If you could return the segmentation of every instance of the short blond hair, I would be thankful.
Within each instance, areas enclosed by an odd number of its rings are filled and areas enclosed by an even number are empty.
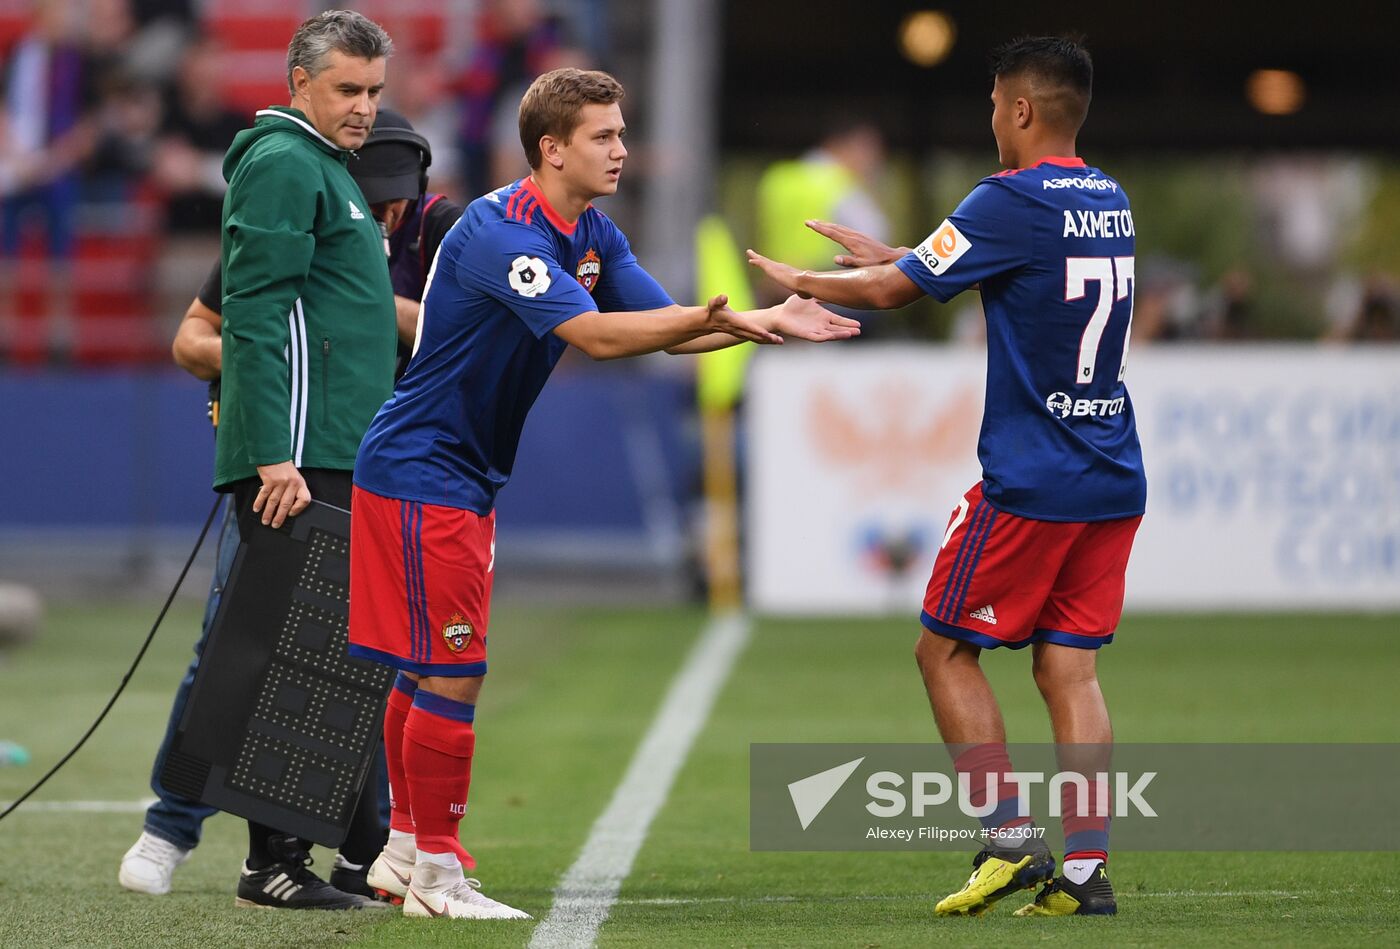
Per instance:
[[[549,71],[535,79],[522,98],[519,110],[519,128],[522,145],[531,169],[538,169],[543,160],[539,140],[546,134],[567,143],[580,122],[583,107],[588,104],[611,104],[620,101],[625,95],[622,85],[609,73],[566,67]]]

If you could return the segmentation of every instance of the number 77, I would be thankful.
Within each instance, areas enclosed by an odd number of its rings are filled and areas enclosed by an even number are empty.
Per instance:
[[[1132,313],[1131,295],[1135,285],[1135,258],[1131,256],[1117,257],[1066,257],[1066,301],[1071,302],[1086,297],[1088,281],[1097,281],[1099,285],[1098,300],[1081,339],[1075,380],[1077,384],[1089,384],[1094,378],[1099,347],[1115,301],[1129,298],[1129,309],[1117,379],[1122,382],[1126,369]]]

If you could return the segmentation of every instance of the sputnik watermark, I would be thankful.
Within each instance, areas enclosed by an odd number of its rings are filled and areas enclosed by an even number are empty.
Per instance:
[[[1018,744],[1005,746],[1005,755],[981,755],[958,762],[963,752],[932,743],[754,744],[750,748],[750,847],[757,851],[961,850],[971,845],[1012,848],[1040,834],[1053,851],[1072,834],[1109,829],[1115,849],[1143,851],[1400,851],[1400,811],[1393,806],[1394,789],[1400,786],[1400,744],[1258,744],[1220,743]],[[975,763],[989,759],[991,774]]]
[[[953,778],[941,772],[913,772],[907,782],[904,775],[889,770],[872,773],[866,780],[866,790],[871,799],[864,808],[876,817],[924,816],[929,809],[944,806],[952,802],[956,783],[956,807],[964,816],[980,818],[992,814],[999,806],[999,790],[1006,784],[1014,785],[1018,818],[1032,815],[1032,788],[1043,785],[1049,802],[1045,812],[1051,817],[1061,817],[1065,787],[1073,788],[1073,816],[1126,817],[1135,812],[1142,817],[1156,817],[1157,813],[1142,795],[1158,773],[1150,771],[1135,776],[1128,772],[1115,772],[1111,783],[1108,772],[1095,772],[1093,782],[1095,793],[1091,794],[1091,779],[1083,773],[1067,772],[1044,773],[1016,771],[986,774],[984,794],[978,795],[979,803],[973,803],[972,777],[962,773]],[[902,789],[908,783],[908,794]],[[1110,783],[1115,794],[1109,794]],[[1114,805],[1110,812],[1110,796]]]
[[[983,794],[973,796],[974,779],[968,774],[949,775],[939,771],[916,771],[906,776],[898,772],[883,770],[870,773],[864,784],[869,799],[864,806],[868,813],[878,818],[923,817],[932,809],[943,808],[954,800],[955,785],[957,810],[966,817],[982,818],[992,814],[1009,795],[1004,792],[1008,785],[1015,788],[1016,817],[1032,816],[1033,787],[1044,786],[1048,817],[1062,817],[1066,789],[1072,789],[1073,816],[1124,817],[1134,813],[1144,817],[1157,817],[1157,812],[1143,796],[1157,773],[1095,772],[1092,778],[1080,772],[1061,771],[1050,774],[1036,771],[989,772],[984,777]],[[787,789],[802,828],[805,832],[865,760],[863,756],[787,784]],[[1019,828],[1005,828],[1004,833],[1017,834]],[[917,829],[905,828],[912,835]]]

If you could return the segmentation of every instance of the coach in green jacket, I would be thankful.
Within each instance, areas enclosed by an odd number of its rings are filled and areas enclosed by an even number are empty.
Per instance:
[[[253,506],[274,528],[312,500],[302,469],[329,469],[349,475],[368,422],[391,393],[396,344],[395,307],[381,232],[346,166],[371,131],[391,41],[378,26],[357,14],[315,17],[297,31],[287,55],[292,107],[260,110],[253,127],[238,134],[223,163],[228,188],[223,211],[224,329],[223,415],[218,433],[214,486],[223,488],[257,476],[262,484]]]
[[[215,487],[233,493],[236,511],[252,510],[274,529],[317,499],[349,509],[355,455],[371,419],[391,393],[396,345],[395,305],[381,232],[347,166],[368,137],[376,115],[392,43],[380,27],[356,12],[331,10],[303,22],[291,40],[286,60],[292,107],[260,110],[253,127],[238,134],[225,160],[226,193],[222,227],[222,408],[217,437]],[[297,909],[357,909],[384,905],[326,883],[306,868],[311,860],[302,841],[275,828],[249,822],[249,855],[237,881],[237,906]],[[370,780],[360,796],[341,854],[351,847],[372,853],[380,844],[376,784]]]

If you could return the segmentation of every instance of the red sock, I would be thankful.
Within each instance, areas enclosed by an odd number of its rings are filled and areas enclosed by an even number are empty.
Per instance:
[[[465,813],[475,741],[473,725],[474,705],[463,703],[420,689],[416,693],[405,723],[402,759],[410,794],[417,849],[429,853],[454,853],[466,868],[474,868],[475,861],[459,842],[458,825]]]
[[[412,816],[410,795],[403,762],[404,728],[418,683],[400,672],[389,695],[384,724],[384,737],[391,806],[390,826],[392,830],[408,833],[415,833]]]
[[[1111,805],[1110,788],[1106,777],[1100,782],[1096,774],[1084,775],[1088,793],[1081,798],[1080,789],[1072,782],[1065,783],[1061,789],[1062,824],[1065,840],[1065,862],[1074,859],[1097,859],[1107,862]]]
[[[996,805],[991,813],[979,818],[984,828],[990,831],[1006,830],[1032,823],[1031,817],[1020,815],[1021,806],[1017,785],[1005,777],[1013,770],[1006,745],[998,742],[964,746],[954,755],[954,766],[960,780],[968,782],[967,803],[979,808],[987,804],[989,786],[993,792],[992,802]]]

